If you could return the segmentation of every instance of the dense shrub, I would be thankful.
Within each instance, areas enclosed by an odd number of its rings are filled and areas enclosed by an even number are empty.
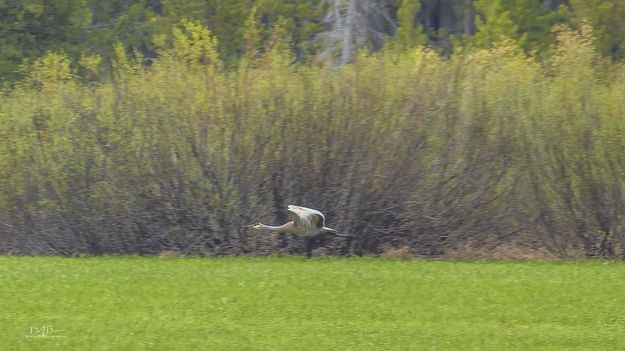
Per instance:
[[[620,64],[602,61],[592,48],[592,34],[585,26],[581,32],[561,31],[553,58],[540,62],[508,42],[491,49],[456,54],[447,60],[423,48],[405,55],[391,52],[359,56],[355,63],[334,68],[292,63],[279,32],[260,58],[245,57],[235,69],[224,69],[217,58],[214,40],[205,28],[189,23],[173,32],[171,43],[163,41],[160,58],[149,63],[118,49],[114,77],[98,77],[97,58],[91,57],[92,66],[73,69],[62,53],[51,53],[25,68],[28,78],[4,92],[0,98],[0,250],[27,253],[152,253],[168,250],[206,254],[269,253],[284,249],[298,253],[300,241],[286,236],[281,243],[270,238],[251,238],[243,226],[264,214],[266,223],[286,220],[284,208],[292,203],[324,210],[329,225],[355,236],[352,249],[357,253],[378,253],[388,248],[410,247],[413,253],[436,256],[461,247],[491,250],[504,243],[564,256],[585,255],[623,256],[624,249],[625,136],[625,71]],[[336,239],[334,254],[345,253],[342,242]]]

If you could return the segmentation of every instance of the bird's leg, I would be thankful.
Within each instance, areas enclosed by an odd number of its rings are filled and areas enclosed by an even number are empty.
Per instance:
[[[285,249],[288,245],[287,237],[286,234],[282,233],[283,232],[278,232],[278,238],[280,243],[280,247],[281,249]]]
[[[351,235],[347,237],[346,243],[343,249],[343,254],[344,256],[351,255],[353,251],[352,244],[353,238]]]
[[[316,236],[318,246],[321,247],[325,246],[326,244],[326,240],[328,237],[328,233],[321,233]]]
[[[306,257],[309,258],[312,256],[312,251],[314,248],[316,241],[316,237],[314,236],[309,236],[311,237],[306,237]]]

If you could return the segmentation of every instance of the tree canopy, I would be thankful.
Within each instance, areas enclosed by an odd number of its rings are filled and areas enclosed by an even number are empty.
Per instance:
[[[184,19],[197,21],[208,28],[218,41],[220,58],[227,64],[233,64],[247,52],[261,50],[269,39],[275,23],[282,17],[295,59],[319,62],[349,62],[357,50],[378,50],[385,46],[405,50],[416,45],[427,45],[447,55],[458,49],[489,47],[506,38],[514,39],[527,51],[548,52],[555,42],[553,26],[564,25],[575,28],[585,20],[595,25],[599,52],[616,60],[625,56],[625,4],[618,0],[498,0],[494,1],[468,0],[209,0],[6,0],[0,2],[0,79],[7,81],[19,77],[19,66],[24,60],[31,61],[49,51],[64,51],[75,64],[84,53],[98,54],[109,68],[113,58],[113,47],[118,43],[128,53],[136,53],[146,58],[155,57],[158,39],[171,33],[170,28]],[[250,25],[255,27],[256,37],[252,48],[249,41]]]

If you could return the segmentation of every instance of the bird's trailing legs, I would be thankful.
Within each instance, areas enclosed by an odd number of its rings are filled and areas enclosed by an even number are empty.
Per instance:
[[[306,237],[306,257],[309,258],[312,256],[312,251],[317,248],[325,246],[327,238],[332,236],[336,236],[344,238],[347,238],[347,247],[351,246],[352,239],[352,235],[346,234],[341,234],[334,232],[327,231],[329,232],[323,232],[319,234],[311,236]]]

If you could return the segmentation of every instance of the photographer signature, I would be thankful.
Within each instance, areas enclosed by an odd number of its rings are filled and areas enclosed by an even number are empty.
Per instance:
[[[26,336],[28,338],[61,338],[65,336],[59,335],[63,330],[56,329],[51,326],[43,325],[39,327],[32,326],[28,328],[28,332]]]

